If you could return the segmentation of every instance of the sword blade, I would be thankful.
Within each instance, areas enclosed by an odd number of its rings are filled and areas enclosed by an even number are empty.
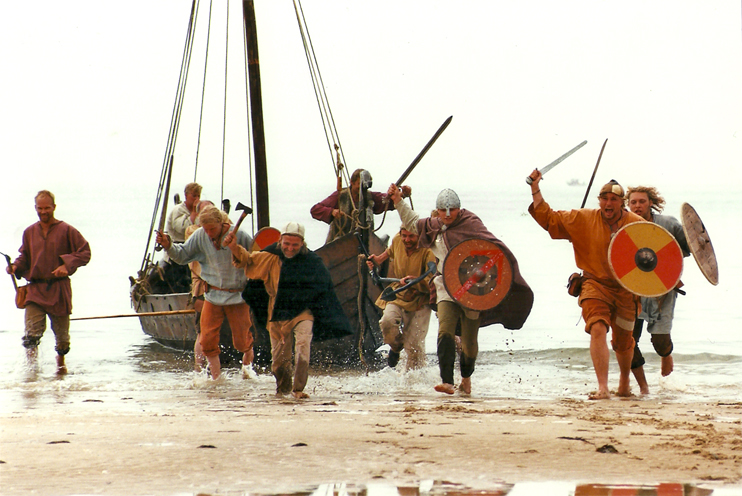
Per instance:
[[[586,140],[581,143],[552,162],[540,169],[542,176],[546,174],[550,170],[570,156],[585,145],[587,142]],[[531,178],[527,176],[526,181],[530,185],[532,182]]]

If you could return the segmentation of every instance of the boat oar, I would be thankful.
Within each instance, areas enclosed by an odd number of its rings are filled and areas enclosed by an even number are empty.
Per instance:
[[[135,317],[147,317],[164,316],[181,315],[197,313],[194,309],[187,309],[183,310],[165,311],[147,312],[128,314],[124,314],[101,316],[89,317],[71,318],[70,321],[103,319]]]
[[[580,208],[584,208],[591,188],[603,154],[603,152],[607,143],[607,138],[602,147],[597,161],[593,172],[591,177],[583,200]]]
[[[430,275],[436,272],[437,268],[435,262],[430,261],[427,266],[429,268],[422,274],[418,277],[412,280],[406,284],[400,287],[395,290],[392,290],[391,286],[386,288],[382,293],[381,299],[385,301],[393,301],[396,299],[396,295],[413,286],[417,284]]]
[[[9,268],[12,265],[10,256],[4,253],[0,252],[6,259]],[[16,280],[14,274],[10,274],[13,284],[15,290],[18,291],[18,288]]]

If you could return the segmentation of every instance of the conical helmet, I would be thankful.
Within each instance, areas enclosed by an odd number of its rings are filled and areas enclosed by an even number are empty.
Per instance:
[[[454,190],[447,188],[440,192],[437,198],[436,203],[436,209],[446,209],[446,216],[450,216],[450,209],[454,208],[455,209],[461,208],[460,200],[458,196]]]

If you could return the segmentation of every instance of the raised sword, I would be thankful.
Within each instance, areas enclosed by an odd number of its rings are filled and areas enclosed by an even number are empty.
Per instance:
[[[574,153],[586,144],[588,144],[586,140],[581,143],[552,162],[539,170],[543,176],[550,170],[557,165]],[[527,176],[526,179],[527,184],[531,185],[533,181],[530,176]]]

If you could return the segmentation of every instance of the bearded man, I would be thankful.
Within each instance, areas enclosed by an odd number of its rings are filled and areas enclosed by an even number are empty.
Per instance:
[[[607,334],[610,327],[612,334],[611,343],[620,368],[619,386],[616,395],[624,397],[630,396],[630,367],[633,354],[634,342],[632,335],[635,319],[640,307],[639,297],[624,289],[612,275],[608,258],[608,249],[613,235],[626,225],[644,220],[640,217],[624,209],[624,189],[613,179],[601,188],[598,198],[599,209],[579,209],[555,212],[545,201],[540,189],[542,174],[536,169],[530,174],[533,202],[527,210],[541,227],[547,230],[552,239],[566,239],[572,243],[577,267],[582,270],[583,282],[578,301],[585,324],[585,332],[590,335],[590,353],[598,383],[598,390],[589,395],[590,399],[609,399],[611,395],[608,385],[608,375],[610,355],[607,343]]]

